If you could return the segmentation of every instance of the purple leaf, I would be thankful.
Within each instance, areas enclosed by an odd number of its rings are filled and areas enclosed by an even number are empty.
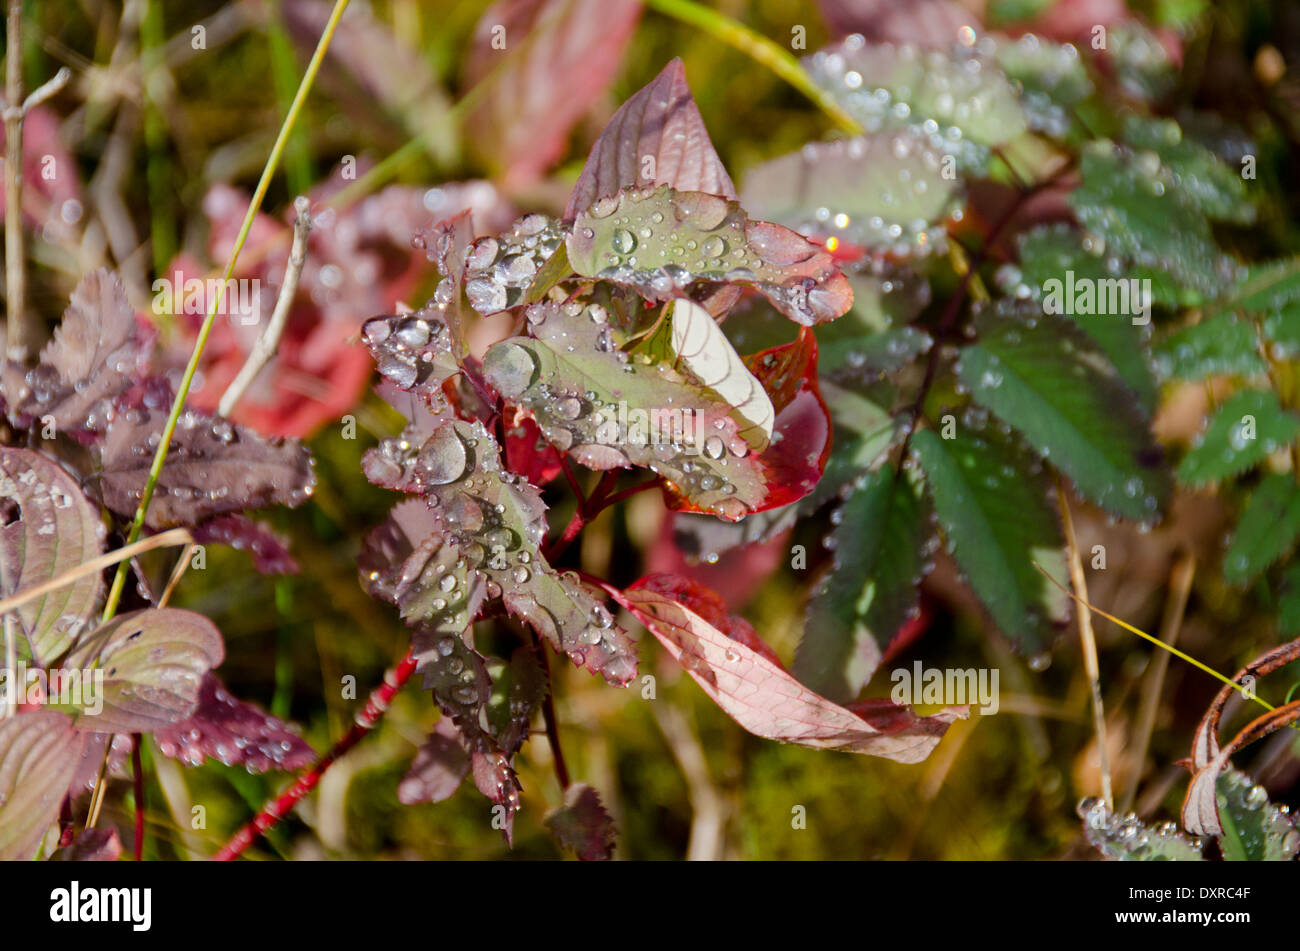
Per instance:
[[[732,199],[737,197],[735,188],[712,144],[698,108],[687,84],[682,60],[675,58],[649,83],[625,102],[610,120],[593,147],[566,206],[564,218],[570,221],[600,198],[613,196],[626,187],[668,185],[679,191],[704,192]]]
[[[508,188],[513,189],[532,183],[558,159],[566,147],[571,130],[613,78],[640,16],[641,4],[633,0],[501,0],[486,11],[476,27],[466,69],[469,84],[486,84],[478,105],[467,118],[472,140],[487,160],[499,168]]]
[[[249,773],[261,773],[269,769],[296,770],[311,764],[315,758],[315,752],[289,725],[253,704],[236,699],[213,673],[203,676],[198,695],[198,706],[188,718],[156,731],[154,737],[162,754],[192,766],[202,765],[207,757],[215,758],[227,766],[243,766]]]
[[[296,506],[310,496],[315,480],[309,452],[296,440],[268,439],[249,429],[188,408],[180,416],[145,524],[156,529],[195,523],[211,517],[274,504]],[[105,505],[121,515],[133,515],[140,500],[167,415],[162,411],[145,409],[124,411],[110,423],[103,451],[100,485]]]
[[[263,574],[280,575],[297,573],[300,568],[288,550],[286,539],[262,525],[240,515],[226,515],[207,520],[192,530],[194,540],[200,544],[220,544],[247,551],[251,554],[256,570]]]
[[[400,802],[409,805],[444,801],[452,796],[460,786],[470,768],[470,755],[458,730],[449,718],[443,717],[418,751],[409,770],[398,786],[397,795]]]
[[[545,824],[563,846],[574,851],[582,861],[610,860],[614,852],[616,833],[613,821],[601,802],[598,793],[585,783],[575,783],[566,790],[564,804],[547,815]]]
[[[120,615],[102,625],[84,639],[65,664],[68,669],[90,670],[93,666],[104,673],[102,684],[96,683],[93,697],[84,697],[78,706],[77,729],[95,733],[150,733],[190,717],[196,709],[205,675],[225,657],[220,631],[204,616],[190,611],[171,608],[153,608]]]
[[[8,369],[4,376],[4,395],[11,412],[33,417],[51,416],[59,430],[103,430],[111,401],[131,386],[146,350],[137,337],[135,316],[119,279],[111,272],[100,268],[84,277],[74,292],[53,339],[42,351],[39,365],[22,379],[20,373]]]
[[[739,725],[758,736],[808,747],[869,754],[911,764],[926,759],[954,720],[967,716],[966,707],[950,707],[930,717],[915,716],[909,709],[889,703],[888,708],[868,707],[870,716],[866,718],[807,689],[773,659],[705,621],[698,613],[660,590],[652,576],[624,591],[618,600],[643,623],[707,693]]]
[[[924,47],[948,50],[959,40],[958,31],[963,27],[972,27],[982,32],[980,18],[953,0],[910,0],[906,3],[899,3],[895,0],[818,0],[818,5],[829,30],[839,39],[858,32],[870,44],[913,44]]]
[[[737,202],[701,192],[677,192],[666,185],[651,189],[625,189],[616,196],[601,199],[577,216],[567,243],[568,258],[576,273],[629,286],[651,301],[663,301],[682,296],[687,289],[702,282],[753,285],[778,309],[797,323],[809,325],[831,320],[850,310],[853,292],[828,251],[782,225],[750,219]]]
[[[76,771],[84,738],[73,726],[70,718],[62,713],[43,709],[0,720],[0,861],[32,859],[48,829],[58,816],[60,805]]]
[[[66,861],[116,861],[120,858],[122,846],[116,829],[107,829],[93,828],[83,830],[77,834],[72,843],[61,850],[56,858]]]
[[[55,462],[32,450],[0,448],[0,508],[6,516],[0,530],[0,593],[6,596],[46,581],[102,554],[104,528],[98,511],[88,503],[77,481]],[[102,577],[94,572],[19,608],[16,614],[23,637],[18,638],[19,649],[28,648],[34,661],[45,666],[72,647],[102,595]]]

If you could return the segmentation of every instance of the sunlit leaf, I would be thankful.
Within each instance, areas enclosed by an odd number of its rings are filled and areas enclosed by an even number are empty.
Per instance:
[[[60,805],[76,771],[84,738],[73,726],[69,716],[51,710],[38,710],[0,720],[0,861],[28,860],[33,858],[49,827],[58,816]]]
[[[1266,789],[1229,766],[1219,775],[1216,788],[1219,815],[1224,831],[1219,841],[1224,859],[1230,861],[1293,861],[1300,850],[1300,833],[1291,817],[1270,802]]]

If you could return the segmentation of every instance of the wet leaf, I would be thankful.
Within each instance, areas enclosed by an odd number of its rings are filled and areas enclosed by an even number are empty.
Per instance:
[[[104,528],[98,511],[87,501],[76,479],[51,460],[35,451],[0,447],[0,503],[7,513],[0,531],[0,581],[4,597],[35,587],[103,553]],[[47,666],[75,644],[103,593],[102,577],[92,572],[21,607],[16,611],[19,655]]]
[[[197,707],[188,718],[156,731],[154,739],[161,753],[191,766],[201,766],[207,758],[213,758],[227,766],[241,766],[251,773],[261,773],[271,769],[291,771],[306,767],[315,760],[315,753],[290,725],[254,705],[234,697],[215,674],[204,675],[199,689]]]
[[[121,614],[91,632],[70,656],[65,668],[87,671],[93,667],[103,672],[102,686],[95,682],[95,697],[84,697],[73,709],[79,713],[76,723],[79,730],[94,733],[150,733],[194,716],[206,675],[224,658],[224,646],[218,629],[203,615],[175,608],[155,608]],[[90,691],[91,684],[85,684],[82,691]]]
[[[738,195],[708,136],[708,132],[686,82],[684,67],[679,57],[669,62],[656,78],[627,100],[614,114],[594,145],[566,206],[564,218],[570,221],[599,199],[613,196],[626,187],[667,185],[679,191],[703,192],[732,199]]]
[[[999,630],[1022,652],[1032,656],[1049,648],[1069,618],[1070,598],[1037,569],[1035,561],[1060,584],[1068,584],[1062,534],[1042,476],[1015,447],[990,428],[982,430],[968,419],[961,422],[953,439],[943,439],[930,428],[914,433],[911,445],[924,473],[939,525],[952,555]]]
[[[1085,835],[1089,842],[1109,859],[1123,861],[1202,861],[1202,843],[1186,838],[1172,821],[1149,827],[1140,822],[1133,813],[1121,816],[1107,809],[1103,800],[1090,796],[1080,802],[1077,811],[1082,819]]]
[[[749,214],[790,227],[804,234],[845,241],[901,259],[925,255],[946,246],[945,221],[959,205],[964,190],[955,175],[945,178],[942,173],[944,153],[931,147],[925,136],[908,129],[892,129],[864,137],[805,145],[801,150],[759,165],[748,172],[741,202]]]
[[[1251,493],[1224,557],[1224,579],[1228,584],[1247,585],[1291,549],[1300,533],[1300,492],[1293,472],[1268,474]]]
[[[1246,185],[1239,169],[1231,168],[1204,146],[1186,136],[1175,120],[1143,118],[1130,113],[1123,117],[1123,140],[1133,149],[1153,151],[1173,178],[1182,195],[1197,209],[1211,219],[1226,221],[1240,225],[1250,225],[1255,219],[1255,209],[1248,199]]]
[[[1224,831],[1219,844],[1226,861],[1293,861],[1300,850],[1300,833],[1291,817],[1270,802],[1264,786],[1255,784],[1247,776],[1228,766],[1219,776],[1216,788],[1218,812]]]
[[[549,813],[545,820],[546,826],[565,848],[572,849],[582,861],[610,860],[613,856],[616,833],[613,821],[601,802],[598,793],[585,783],[576,783],[565,789],[563,805]]]
[[[1201,486],[1238,474],[1258,464],[1269,454],[1291,444],[1300,434],[1300,419],[1282,408],[1276,395],[1270,390],[1240,390],[1224,401],[1211,419],[1205,432],[1198,437],[1178,468],[1178,479],[1188,485]]]
[[[1163,378],[1195,381],[1218,375],[1236,375],[1250,377],[1265,373],[1267,368],[1259,352],[1259,339],[1253,322],[1240,318],[1236,313],[1226,312],[1174,333],[1157,344],[1155,355],[1156,365]]]
[[[1063,318],[1007,312],[979,320],[980,340],[962,351],[957,374],[975,399],[1022,432],[1033,447],[1072,480],[1081,496],[1115,514],[1146,523],[1156,518],[1169,494],[1171,481],[1161,463],[1161,453],[1149,430],[1149,423],[1115,369],[1087,336]]]
[[[193,528],[192,534],[197,544],[220,544],[249,552],[256,570],[261,573],[277,575],[298,573],[299,566],[288,550],[287,539],[265,526],[240,515],[225,515],[208,520]]]
[[[792,671],[805,684],[833,701],[844,702],[855,698],[872,676],[893,636],[917,611],[920,585],[932,545],[933,530],[921,496],[920,480],[885,467],[863,478],[834,516],[835,527],[830,537],[834,556],[833,566],[817,584],[808,606],[803,634]]]
[[[75,774],[84,739],[67,715],[51,710],[37,710],[0,720],[0,861],[29,860],[33,858],[50,825],[56,820],[61,803]]]
[[[930,717],[881,718],[888,724],[883,730],[857,714],[814,693],[768,657],[728,635],[673,598],[639,582],[622,593],[618,600],[641,621],[712,699],[741,726],[757,736],[813,748],[862,753],[910,763],[925,759],[954,720],[967,714],[964,707],[952,707]],[[887,704],[892,712],[901,708]]]
[[[566,231],[559,223],[538,214],[522,217],[508,230],[494,237],[481,237],[467,251],[465,274],[465,289],[471,306],[482,315],[490,315],[541,297],[548,284],[553,284],[571,273],[562,249]],[[550,268],[552,261],[560,262],[562,266]]]
[[[181,414],[144,524],[155,529],[195,523],[210,517],[276,504],[294,507],[310,496],[315,483],[310,454],[297,440],[267,439],[249,429],[187,408]],[[120,515],[132,516],[138,506],[166,419],[165,410],[129,410],[116,416],[110,425],[103,449],[100,487],[105,505]]]
[[[846,312],[852,304],[852,291],[827,251],[781,225],[750,219],[736,202],[701,192],[679,192],[662,185],[658,188],[624,189],[618,196],[602,199],[577,216],[567,242],[569,260],[578,274],[632,287],[649,300],[661,301],[683,296],[684,291],[699,282],[720,282],[755,286],[781,313],[806,326],[832,319]]]
[[[979,17],[953,0],[915,0],[905,5],[886,0],[818,0],[817,5],[830,32],[838,38],[860,33],[871,44],[897,44],[912,43],[942,49],[948,48],[958,41],[958,31],[963,27],[980,28]]]

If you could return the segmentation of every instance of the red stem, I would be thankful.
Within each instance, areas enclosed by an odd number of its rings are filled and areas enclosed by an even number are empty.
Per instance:
[[[145,828],[144,781],[142,766],[141,743],[141,734],[132,734],[132,757],[135,809],[134,840],[133,856],[135,861],[141,861],[143,856]]]
[[[267,803],[259,814],[232,837],[213,858],[217,861],[228,861],[237,857],[255,841],[278,822],[318,784],[329,767],[376,727],[393,698],[415,671],[416,663],[412,647],[398,665],[386,672],[383,683],[371,693],[365,705],[357,715],[352,729],[277,798]]]

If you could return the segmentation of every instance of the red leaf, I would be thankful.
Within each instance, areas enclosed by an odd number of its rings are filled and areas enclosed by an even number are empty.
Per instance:
[[[814,748],[863,753],[911,763],[925,759],[954,720],[966,717],[966,707],[950,707],[933,716],[906,719],[906,712],[894,712],[882,719],[883,707],[871,707],[872,720],[885,724],[883,729],[859,715],[812,692],[771,659],[721,632],[685,605],[637,583],[616,598],[642,622],[720,707],[740,725],[757,736]]]
[[[818,5],[829,30],[837,39],[859,32],[869,44],[912,44],[929,48],[949,50],[958,40],[958,30],[965,25],[981,30],[980,17],[953,0],[908,0],[907,4],[893,0],[818,0]]]
[[[596,791],[585,783],[575,783],[566,789],[564,804],[546,816],[545,823],[563,846],[573,850],[582,861],[610,860],[613,855],[616,834],[612,818],[605,809]]]
[[[191,530],[195,541],[201,544],[215,543],[250,552],[255,567],[260,573],[276,575],[297,573],[300,568],[288,550],[285,539],[271,530],[241,515],[227,515],[208,520]]]
[[[121,854],[121,843],[116,829],[92,829],[82,830],[70,844],[60,851],[57,858],[66,861],[117,861]]]
[[[70,716],[50,710],[37,710],[0,721],[0,861],[32,859],[49,826],[56,820],[60,805],[76,771],[85,735],[74,728]]]
[[[468,126],[485,157],[499,167],[506,186],[513,190],[536,181],[563,153],[571,130],[613,79],[640,15],[641,5],[633,0],[502,0],[488,9],[476,27],[466,69],[468,83],[488,85],[480,105],[469,115]]]
[[[438,802],[448,799],[456,792],[469,770],[470,756],[459,731],[449,717],[443,717],[420,748],[409,770],[398,786],[397,794],[400,802],[407,805]]]
[[[682,60],[675,58],[653,80],[625,102],[613,116],[594,145],[566,206],[565,219],[570,220],[600,198],[616,195],[623,187],[665,184],[677,190],[705,192],[734,199],[737,192],[713,146],[700,113],[687,84]]]
[[[539,488],[545,486],[564,470],[559,451],[545,439],[535,420],[516,407],[507,407],[507,416],[514,416],[517,421],[506,428],[505,450],[509,469]]]
[[[779,667],[783,664],[774,651],[758,636],[750,623],[739,616],[730,614],[725,601],[716,592],[699,582],[681,575],[665,573],[643,576],[632,587],[656,593],[678,602],[728,637],[741,643],[760,654]]]

